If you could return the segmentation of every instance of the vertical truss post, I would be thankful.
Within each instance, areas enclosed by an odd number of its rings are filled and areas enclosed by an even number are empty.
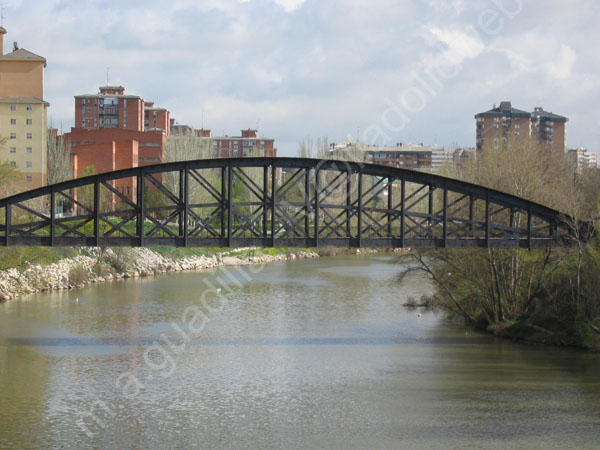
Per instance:
[[[275,247],[276,231],[276,216],[277,186],[276,165],[273,159],[271,170],[271,205],[271,247]]]
[[[352,172],[349,168],[347,172],[346,189],[346,234],[348,238],[352,238],[351,231],[351,207],[352,203],[351,192],[351,182]]]
[[[433,191],[432,186],[430,183],[428,186],[428,218],[427,223],[430,228],[431,228],[433,221],[432,222],[433,210]],[[432,234],[433,236],[433,230],[431,230]]]
[[[9,240],[11,232],[11,224],[12,216],[11,205],[8,201],[6,204],[5,213],[5,246],[9,247],[10,240]]]
[[[183,192],[183,204],[184,208],[183,213],[183,229],[184,247],[188,247],[188,229],[189,199],[189,171],[188,164],[185,164],[185,167],[183,171],[183,183],[184,187]]]
[[[489,192],[486,192],[485,205],[485,244],[486,248],[489,248],[490,242],[490,211]]]
[[[144,246],[144,225],[146,212],[145,203],[145,183],[143,170],[139,170],[137,178],[137,199],[138,213],[137,232],[139,240],[139,245],[140,247]]]
[[[361,248],[362,246],[362,221],[363,199],[363,179],[362,168],[359,168],[358,175],[358,217],[357,221],[358,225],[358,247]]]
[[[233,217],[232,198],[233,176],[232,163],[230,159],[228,167],[228,178],[227,201],[227,214],[228,218],[227,223],[227,246],[230,247],[232,246],[232,229],[233,231],[232,222]]]
[[[515,231],[514,230],[515,224],[515,219],[514,208],[512,207],[510,207],[510,224],[511,232]]]
[[[443,248],[447,248],[448,224],[448,216],[447,212],[448,200],[448,192],[446,187],[444,187],[443,190]]]
[[[184,183],[185,171],[180,169],[179,174],[179,193],[178,197],[179,203],[178,208],[179,206],[179,219],[178,217],[179,227],[178,234],[180,237],[184,237],[183,233],[184,233],[183,227],[184,215],[184,195],[185,197],[184,188]]]
[[[315,170],[315,207],[314,205],[315,213],[315,222],[314,226],[315,236],[315,247],[319,248],[319,225],[320,227],[319,218],[319,206],[320,194],[319,171],[318,166]]]
[[[94,183],[94,240],[96,248],[100,245],[100,228],[99,224],[100,220],[100,184],[98,179],[96,176]]]
[[[225,213],[227,204],[226,203],[226,167],[222,167],[221,170],[221,213],[220,211],[221,219],[221,238],[225,240],[226,230],[225,219],[226,221]]]
[[[401,182],[401,203],[400,232],[401,248],[405,248],[405,217],[406,211],[405,207],[406,199],[406,186],[405,177],[406,176],[402,175]]]
[[[263,220],[263,240],[266,242],[268,235],[268,220],[269,202],[270,196],[268,195],[269,191],[269,166],[265,165],[263,169],[263,217],[262,222]]]
[[[387,216],[388,226],[388,234],[391,239],[393,236],[392,226],[393,220],[393,216],[392,212],[393,208],[393,179],[388,177],[388,183],[387,187],[388,193],[388,202],[387,206],[388,212]]]
[[[308,240],[310,234],[310,225],[309,214],[311,206],[310,203],[310,169],[306,167],[305,172],[305,190],[304,188],[305,204],[305,235]]]
[[[55,215],[56,207],[56,199],[55,190],[52,188],[50,196],[50,246],[55,246],[55,225],[56,213]]]
[[[531,204],[528,204],[527,211],[527,247],[530,251],[532,247],[532,217]]]
[[[469,227],[468,225],[469,233],[469,237],[473,237],[473,231],[474,211],[474,198],[472,194],[469,194]]]

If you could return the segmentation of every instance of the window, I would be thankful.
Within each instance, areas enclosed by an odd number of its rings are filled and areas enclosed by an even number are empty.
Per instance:
[[[31,154],[32,152],[32,147],[27,147],[26,149],[26,153]]]
[[[26,136],[27,139],[32,139],[32,133],[27,133]]]
[[[32,125],[32,119],[26,119],[26,125]]]
[[[15,111],[16,109],[16,105],[10,105],[10,109],[11,111]]]
[[[16,125],[16,119],[12,118],[11,120],[10,118],[10,124],[12,125]]]
[[[27,105],[26,108],[27,111],[32,111],[32,105]]]
[[[15,161],[11,161],[10,164],[11,167],[16,167],[16,163]]]
[[[16,139],[16,133],[10,133],[10,139]]]
[[[10,153],[16,153],[16,147],[10,147]]]
[[[129,187],[127,187],[127,196],[130,196],[131,194],[131,188]]]
[[[26,168],[30,168],[32,167],[32,163],[31,161],[27,161],[26,164]]]
[[[31,181],[32,183],[32,176],[26,176],[26,182],[30,183]]]

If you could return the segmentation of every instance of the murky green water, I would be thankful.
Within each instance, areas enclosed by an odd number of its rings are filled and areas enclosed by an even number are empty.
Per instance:
[[[443,320],[439,313],[408,310],[401,306],[407,294],[417,297],[431,289],[427,281],[415,279],[401,290],[395,280],[399,268],[393,257],[373,256],[320,259],[267,265],[261,270],[231,268],[214,272],[170,275],[151,280],[110,283],[84,290],[37,296],[0,305],[0,447],[19,448],[393,449],[410,448],[600,448],[600,356],[570,350],[521,346],[469,331]]]

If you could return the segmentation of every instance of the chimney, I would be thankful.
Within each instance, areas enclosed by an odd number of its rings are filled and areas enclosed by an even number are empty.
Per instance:
[[[0,26],[0,56],[2,56],[4,55],[3,50],[3,42],[4,36],[7,32],[5,28]]]

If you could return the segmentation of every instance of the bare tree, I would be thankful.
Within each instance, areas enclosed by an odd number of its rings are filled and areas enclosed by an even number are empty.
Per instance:
[[[213,158],[213,150],[211,139],[201,138],[191,134],[177,135],[171,134],[167,140],[167,145],[164,154],[164,162],[173,162],[194,160],[201,159],[209,159]],[[192,202],[198,202],[208,198],[208,194],[198,184],[190,183],[188,196]],[[179,174],[175,172],[166,173],[166,186],[173,192],[178,192],[179,188]],[[217,174],[212,171],[206,175],[213,181],[217,180]]]
[[[11,165],[8,161],[0,162],[0,197],[5,197],[12,194],[16,192],[16,187],[15,183],[21,180],[22,176],[16,167]],[[4,149],[4,147],[8,139],[0,136],[0,149]]]
[[[530,251],[519,249],[492,249],[423,251],[413,252],[409,257],[433,279],[438,288],[438,296],[442,305],[471,322],[494,326],[506,320],[527,320],[554,312],[557,317],[567,317],[564,313],[566,298],[572,297],[568,309],[573,310],[573,317],[579,317],[584,304],[579,294],[582,282],[580,275],[586,257],[582,246],[576,249],[553,249]],[[562,156],[549,154],[546,148],[532,140],[519,144],[509,138],[502,149],[484,151],[475,159],[466,162],[459,167],[445,167],[446,175],[499,190],[550,206],[578,219],[589,219],[597,207],[598,190],[591,193]],[[559,285],[572,286],[572,295],[568,291],[563,295],[557,291]],[[526,225],[515,223],[521,228]]]
[[[73,168],[69,151],[66,145],[63,134],[59,134],[58,130],[50,125],[47,131],[47,170],[48,184],[53,184],[73,178]]]

